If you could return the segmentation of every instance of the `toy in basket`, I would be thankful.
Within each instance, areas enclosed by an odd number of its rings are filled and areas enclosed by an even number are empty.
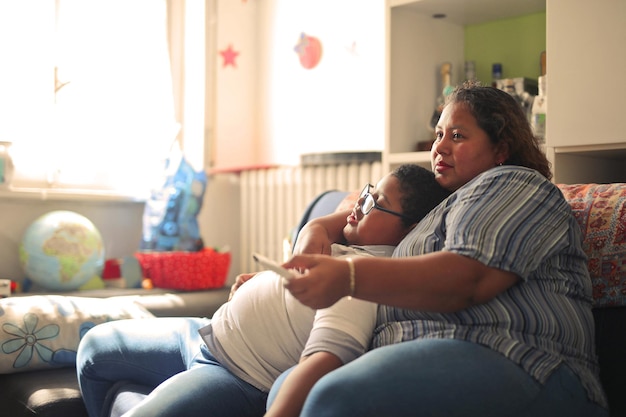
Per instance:
[[[163,252],[139,252],[135,254],[142,268],[144,277],[150,279],[155,287],[188,291],[218,288],[224,287],[231,260],[231,253],[227,251],[217,251],[211,248],[205,248],[196,252],[183,252],[179,251]]]

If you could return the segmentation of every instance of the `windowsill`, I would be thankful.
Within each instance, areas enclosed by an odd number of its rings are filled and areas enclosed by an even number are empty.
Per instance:
[[[62,201],[90,201],[113,202],[145,203],[147,196],[125,194],[117,191],[101,190],[62,189],[48,188],[50,189],[38,188],[11,187],[8,189],[4,188],[0,189],[0,199],[5,200],[13,199],[18,200]]]

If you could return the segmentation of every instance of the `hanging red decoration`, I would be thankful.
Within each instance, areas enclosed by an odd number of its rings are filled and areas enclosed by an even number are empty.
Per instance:
[[[322,54],[322,45],[318,38],[301,33],[299,41],[294,49],[299,56],[300,64],[306,69],[313,69],[319,64]]]
[[[224,50],[220,51],[220,54],[223,58],[223,68],[224,68],[230,65],[234,67],[235,68],[237,67],[235,59],[236,59],[239,54],[239,52],[238,52],[233,49],[231,44],[229,44],[228,48]]]

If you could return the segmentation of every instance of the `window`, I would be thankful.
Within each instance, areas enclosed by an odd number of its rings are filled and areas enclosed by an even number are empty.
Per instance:
[[[185,118],[183,91],[193,87],[193,79],[188,85],[179,82],[177,100],[175,102],[172,69],[184,72],[184,66],[170,64],[170,50],[184,59],[184,32],[184,23],[191,13],[185,13],[185,0],[41,0],[35,1],[3,0],[0,4],[0,55],[3,62],[0,75],[0,140],[13,142],[12,150],[15,168],[13,190],[41,189],[70,190],[75,193],[109,193],[143,198],[162,173],[164,159],[177,138],[182,141],[182,124]],[[204,13],[203,1],[187,0],[188,6],[200,7],[201,17]],[[182,18],[183,24],[172,23],[175,18]],[[205,37],[201,36],[197,39],[203,48]],[[171,39],[180,39],[180,43],[172,44]]]

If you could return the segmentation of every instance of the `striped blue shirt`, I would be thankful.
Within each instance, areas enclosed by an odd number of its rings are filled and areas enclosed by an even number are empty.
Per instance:
[[[416,339],[435,338],[459,339],[481,344],[501,353],[519,365],[541,383],[545,383],[553,371],[564,362],[579,376],[591,400],[606,407],[607,403],[600,382],[594,342],[594,323],[591,308],[591,287],[580,229],[559,189],[535,171],[521,167],[504,166],[494,168],[480,175],[459,189],[429,214],[396,248],[394,256],[403,257],[443,250],[459,254],[479,261],[488,266],[512,272],[520,277],[518,283],[488,302],[453,313],[435,313],[380,306],[372,348]]]

